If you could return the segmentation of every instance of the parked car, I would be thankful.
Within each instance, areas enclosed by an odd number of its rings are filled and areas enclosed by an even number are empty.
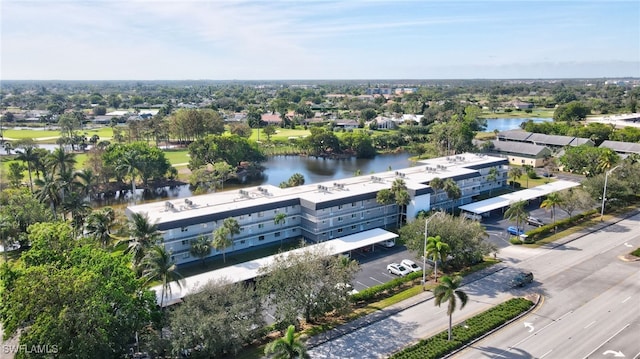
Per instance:
[[[512,279],[511,284],[512,287],[522,287],[532,282],[534,277],[532,272],[520,272]]]
[[[423,269],[413,261],[408,259],[403,259],[400,264],[408,269],[413,272],[417,272],[419,271]]]
[[[405,267],[400,264],[396,263],[392,263],[387,266],[388,273],[400,276],[405,276],[412,272],[411,271]]]
[[[530,225],[540,227],[545,225],[541,220],[535,217],[533,217],[529,216],[527,219],[527,223]]]
[[[382,247],[390,248],[395,246],[395,241],[393,240],[387,240],[385,241],[379,243]]]
[[[522,229],[517,228],[513,226],[509,226],[507,229],[507,232],[512,235],[517,236],[525,235],[524,234],[524,230]]]

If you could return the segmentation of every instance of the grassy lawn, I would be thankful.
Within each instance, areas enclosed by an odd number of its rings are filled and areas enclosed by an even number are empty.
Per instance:
[[[165,156],[169,161],[171,164],[175,166],[177,164],[188,163],[190,159],[188,155],[189,150],[185,149],[180,149],[176,150],[164,150]]]
[[[57,138],[61,135],[59,130],[29,129],[7,129],[3,130],[3,137],[19,140],[20,139],[31,138],[40,143],[46,143],[55,144]],[[109,139],[113,136],[113,131],[111,127],[103,127],[95,129],[84,129],[78,132],[84,134],[89,138],[95,134],[97,134],[102,140]]]
[[[310,130],[298,129],[289,129],[281,128],[277,127],[276,132],[277,133],[271,136],[271,141],[287,141],[289,137],[297,137],[306,136],[310,134]],[[250,139],[250,140],[258,141],[258,129],[254,129]],[[260,142],[266,142],[268,137],[264,134],[263,129],[260,129]]]

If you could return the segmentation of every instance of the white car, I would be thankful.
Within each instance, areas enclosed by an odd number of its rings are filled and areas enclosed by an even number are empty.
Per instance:
[[[394,274],[400,276],[405,276],[411,273],[411,271],[405,267],[397,263],[392,263],[387,266],[387,269],[390,274]]]
[[[413,272],[417,272],[422,270],[422,268],[413,261],[408,259],[403,259],[400,264],[406,268]]]
[[[385,241],[379,243],[382,247],[390,248],[395,246],[395,241],[393,240],[387,240]]]

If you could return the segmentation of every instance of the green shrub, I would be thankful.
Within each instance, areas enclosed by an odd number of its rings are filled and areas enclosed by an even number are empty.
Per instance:
[[[640,248],[637,249],[632,252],[631,251],[631,255],[633,255],[637,257],[640,257]]]
[[[390,359],[436,359],[444,356],[500,326],[529,309],[534,304],[530,301],[523,298],[513,298],[471,318],[465,321],[466,326],[457,325],[452,328],[452,340],[448,342],[448,334],[447,330],[441,332],[432,337],[422,340],[418,343],[412,346],[392,355]]]
[[[591,210],[587,211],[571,217],[562,219],[552,223],[540,227],[527,232],[527,234],[532,241],[535,241],[547,236],[555,229],[559,230],[563,230],[572,226],[576,224],[598,212],[596,208]]]
[[[416,279],[421,278],[423,274],[421,270],[417,272],[413,272],[403,277],[399,277],[392,280],[388,282],[367,288],[359,292],[352,295],[350,299],[354,302],[367,302],[371,301],[375,299],[384,292],[397,289],[404,285],[405,283],[413,281]]]
[[[509,242],[512,244],[517,245],[521,245],[523,243],[520,238],[515,237],[511,237],[513,238],[510,238]]]

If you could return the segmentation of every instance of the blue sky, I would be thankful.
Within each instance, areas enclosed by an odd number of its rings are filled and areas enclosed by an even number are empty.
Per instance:
[[[640,1],[437,1],[365,1],[359,0],[327,1],[121,0],[109,1],[1,0],[0,5],[0,79],[123,80],[127,79],[152,80],[210,79],[215,80],[344,79],[421,79],[627,77],[640,77]]]

